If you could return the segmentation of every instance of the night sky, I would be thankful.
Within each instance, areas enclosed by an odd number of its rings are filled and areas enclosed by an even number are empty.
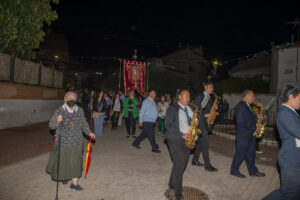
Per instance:
[[[58,9],[59,18],[54,24],[53,31],[62,31],[66,33],[69,41],[71,56],[97,56],[107,58],[118,57],[127,58],[133,56],[133,49],[137,49],[139,57],[149,58],[166,55],[178,49],[178,44],[182,43],[182,47],[197,45],[203,45],[206,59],[218,58],[222,60],[248,55],[269,48],[271,42],[278,44],[288,42],[292,33],[296,34],[296,28],[285,23],[299,17],[299,8],[294,1],[282,1],[278,3],[270,1],[256,3],[252,1],[181,1],[147,0],[118,1],[114,0],[106,1],[85,1],[61,0]]]

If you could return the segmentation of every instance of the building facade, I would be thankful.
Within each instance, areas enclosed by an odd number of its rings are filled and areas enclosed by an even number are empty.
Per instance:
[[[179,77],[185,80],[186,87],[188,87],[192,92],[196,93],[202,91],[202,83],[207,77],[207,73],[209,66],[208,61],[204,59],[203,52],[203,48],[200,46],[196,46],[192,47],[189,47],[182,49],[160,58],[153,58],[150,65],[150,70],[157,71],[163,71],[173,73]]]

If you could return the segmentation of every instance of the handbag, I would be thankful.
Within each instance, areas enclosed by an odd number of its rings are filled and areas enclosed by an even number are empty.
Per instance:
[[[100,118],[98,117],[102,114],[101,113],[93,111],[92,116],[92,118]]]
[[[110,116],[113,116],[114,112],[112,109],[110,112]]]

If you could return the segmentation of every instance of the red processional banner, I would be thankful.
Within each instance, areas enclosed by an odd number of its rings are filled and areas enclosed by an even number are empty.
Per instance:
[[[136,61],[125,60],[123,61],[124,65],[124,83],[125,93],[126,95],[130,92],[134,90],[138,91],[142,96],[145,96],[145,76],[146,66],[146,62]]]

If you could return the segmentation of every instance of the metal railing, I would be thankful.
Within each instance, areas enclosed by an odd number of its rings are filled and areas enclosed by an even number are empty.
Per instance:
[[[230,110],[226,113],[221,113],[217,118],[212,132],[217,135],[220,135],[232,138],[235,138],[236,132],[236,128],[234,116],[234,109]],[[276,112],[269,112],[269,113],[266,117],[266,122],[267,124],[265,128],[265,132],[262,138],[261,139],[262,142],[271,143],[277,143],[278,141],[278,135],[276,127]]]

